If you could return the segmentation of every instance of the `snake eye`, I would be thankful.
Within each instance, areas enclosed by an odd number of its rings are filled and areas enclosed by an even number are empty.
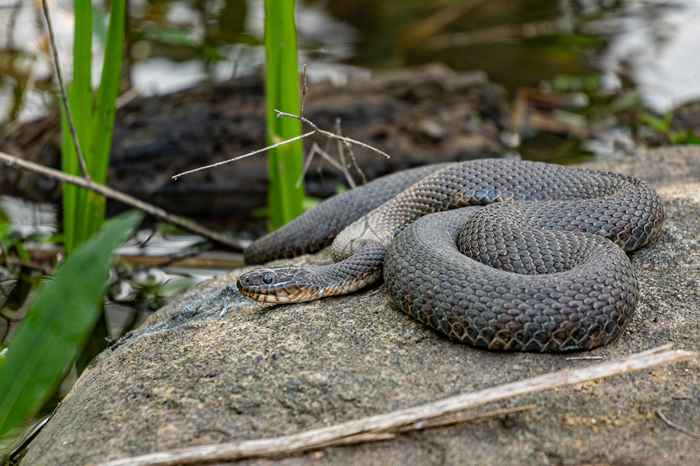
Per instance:
[[[263,282],[268,285],[272,283],[274,278],[272,272],[265,272],[262,277]]]

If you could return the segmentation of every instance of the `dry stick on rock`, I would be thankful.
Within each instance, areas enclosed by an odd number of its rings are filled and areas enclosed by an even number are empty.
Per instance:
[[[581,356],[567,357],[566,360],[569,361],[590,360],[602,360],[606,359],[606,357],[601,355],[594,355],[590,356]]]
[[[397,433],[423,429],[427,422],[493,402],[533,393],[574,385],[589,381],[642,370],[661,365],[697,357],[698,353],[671,349],[669,344],[651,350],[631,355],[622,359],[573,370],[567,369],[520,381],[460,395],[415,407],[364,418],[327,427],[310,430],[295,434],[264,439],[199,446],[151,454],[103,463],[103,466],[149,466],[184,465],[231,461],[254,458],[268,458],[301,453],[337,445],[375,440],[377,435],[387,439]]]
[[[171,214],[161,208],[147,203],[125,193],[120,192],[105,185],[99,184],[87,179],[63,173],[63,172],[28,161],[19,158],[0,151],[0,161],[11,167],[18,167],[62,182],[72,184],[93,191],[110,199],[118,201],[149,214],[166,222],[202,236],[210,240],[239,252],[246,248],[249,242],[234,239],[214,231],[185,218]]]
[[[59,93],[63,108],[70,131],[71,137],[75,147],[76,153],[81,169],[82,174],[86,179],[90,180],[86,162],[77,134],[71,110],[68,104],[68,100],[59,61],[53,29],[46,0],[42,0],[42,9],[48,32],[53,69],[56,76]]]
[[[672,428],[689,436],[700,439],[700,433],[696,433],[672,421],[665,416],[660,410],[656,410],[656,415],[667,425]]]

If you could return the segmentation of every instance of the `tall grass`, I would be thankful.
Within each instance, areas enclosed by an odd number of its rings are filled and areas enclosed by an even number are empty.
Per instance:
[[[295,18],[295,0],[265,0],[266,93],[267,127],[267,140],[270,145],[301,134],[301,121],[289,118],[276,118],[275,109],[294,114],[300,114],[300,86]],[[303,146],[301,141],[296,141],[268,151],[268,209],[271,228],[275,229],[285,224],[303,212],[304,192],[303,186],[297,186],[297,182],[303,171]]]
[[[120,86],[124,39],[125,13],[125,0],[112,0],[111,11],[100,83],[96,99],[92,96],[92,40],[93,12],[90,0],[74,0],[75,23],[73,57],[73,79],[69,91],[69,102],[79,141],[85,157],[89,174],[93,181],[104,184],[106,180],[116,108],[116,101]],[[66,184],[63,189],[64,216],[63,220],[65,249],[68,255],[97,232],[105,221],[105,201],[104,197],[80,188]],[[65,114],[62,116],[62,167],[65,172],[76,175],[82,175]]]
[[[105,184],[107,176],[116,108],[116,101],[120,87],[125,31],[125,0],[112,0],[99,88],[95,98],[92,87],[92,70],[93,8],[90,0],[74,0],[74,15],[73,80],[69,89],[69,103],[79,143],[83,153],[90,178],[96,183]],[[103,225],[105,218],[105,198],[93,192],[67,184],[63,184],[63,215],[64,245],[66,253],[70,255],[82,244],[89,240]],[[75,175],[83,175],[80,165],[66,115],[62,112],[61,123],[62,131],[61,149],[63,172]],[[104,314],[100,314],[99,319],[87,344],[78,361],[77,367],[81,371],[96,354],[103,349],[108,334]]]

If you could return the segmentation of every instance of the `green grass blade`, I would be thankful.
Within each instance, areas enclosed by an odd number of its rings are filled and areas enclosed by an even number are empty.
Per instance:
[[[100,84],[96,101],[92,131],[92,143],[89,153],[91,158],[89,162],[92,179],[99,183],[106,184],[116,109],[116,102],[120,89],[125,32],[125,0],[114,0],[112,4]],[[83,230],[85,237],[89,237],[101,227],[105,217],[105,198],[91,191],[87,196],[87,210],[84,220],[85,224]]]
[[[73,78],[69,93],[69,103],[79,141],[82,149],[85,153],[86,161],[90,168],[88,151],[90,144],[92,113],[92,6],[90,0],[74,0],[75,25],[74,32],[73,61]],[[87,190],[64,184],[64,228],[66,249],[69,253],[83,241],[82,234],[81,218],[85,208]],[[82,175],[73,144],[67,125],[67,119],[62,114],[62,166],[64,172],[76,175]]]
[[[38,412],[47,398],[51,395],[79,352],[101,312],[101,303],[114,250],[125,241],[141,220],[141,214],[129,213],[109,221],[97,236],[77,249],[58,270],[53,280],[44,282],[26,318],[11,341],[4,363],[0,367],[0,436],[14,428],[22,425]]]
[[[266,89],[267,119],[267,138],[269,145],[301,134],[301,124],[298,120],[287,118],[277,118],[274,109],[295,114],[300,113],[300,87],[295,20],[295,0],[265,0]],[[269,151],[268,173],[269,177],[268,199],[271,228],[278,228],[303,212],[304,189],[295,185],[303,171],[303,146],[301,140]]]

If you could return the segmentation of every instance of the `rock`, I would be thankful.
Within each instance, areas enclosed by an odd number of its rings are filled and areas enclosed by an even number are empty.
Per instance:
[[[568,359],[566,355],[492,353],[454,344],[391,308],[381,287],[339,298],[262,310],[244,302],[234,286],[238,270],[197,287],[153,316],[145,327],[103,353],[78,381],[47,426],[32,443],[22,465],[84,464],[188,446],[287,434],[416,405],[565,368],[583,367],[596,362]],[[396,440],[329,449],[273,462],[288,465],[310,464],[467,464],[484,465],[561,464],[626,464],[645,465],[692,464],[700,459],[699,441],[668,426],[657,417],[657,410],[678,424],[697,432],[700,421],[700,364],[697,360],[489,405],[489,409],[535,403],[538,409],[502,418],[400,436]],[[635,315],[617,342],[587,354],[613,359],[671,342],[676,348],[697,349],[700,344],[700,322],[697,305],[700,300],[700,148],[666,148],[639,155],[624,162],[599,166],[649,179],[666,201],[668,218],[662,237],[656,244],[631,255],[641,281],[641,301]],[[264,459],[251,464],[274,464]]]

